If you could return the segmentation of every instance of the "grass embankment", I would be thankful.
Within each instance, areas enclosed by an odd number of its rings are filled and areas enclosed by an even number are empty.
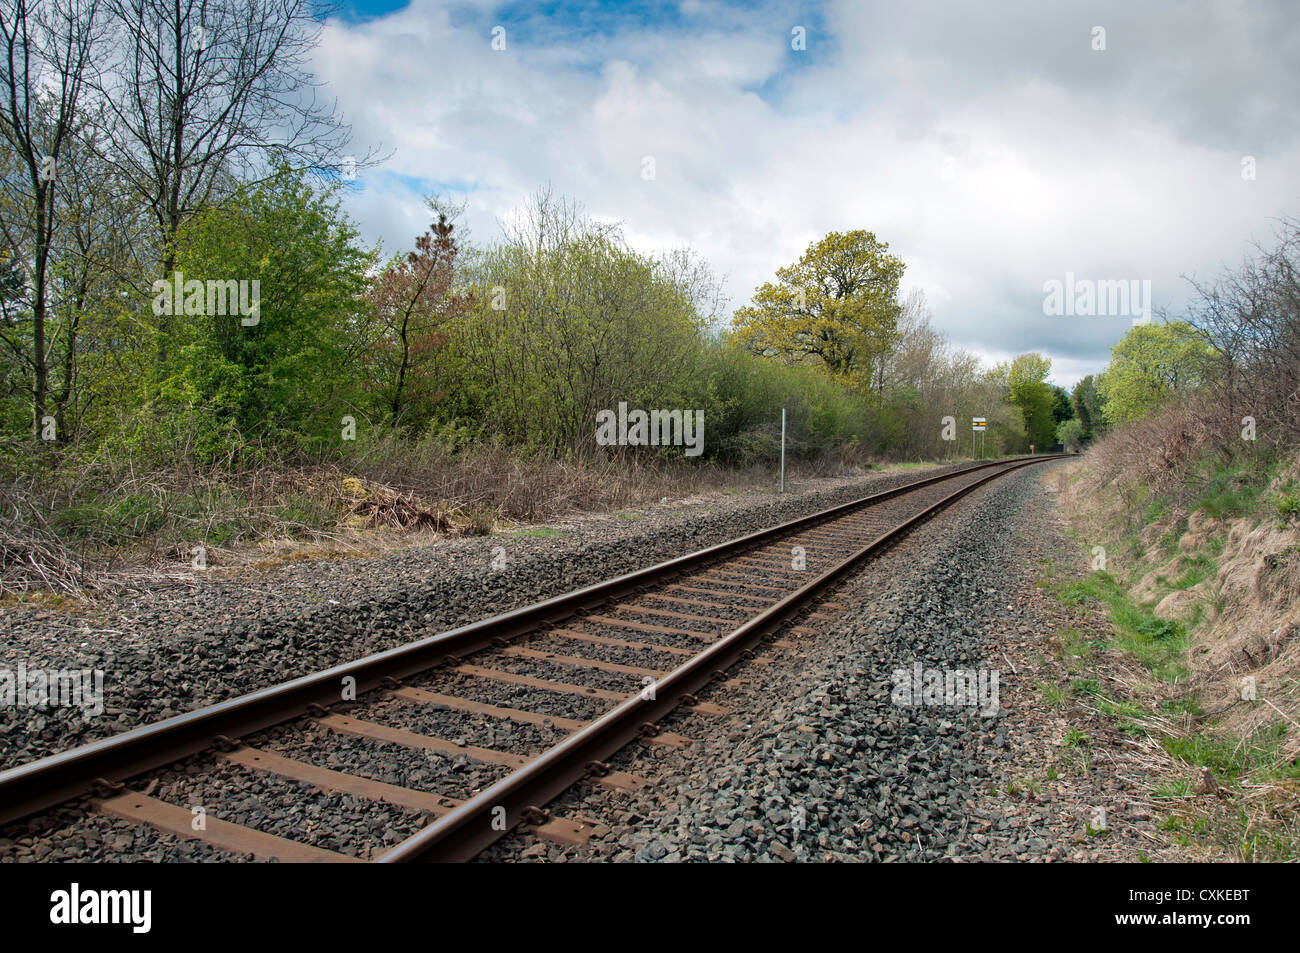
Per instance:
[[[1065,605],[1077,607],[1085,624],[1052,635],[1067,674],[1064,685],[1042,685],[1046,702],[1061,709],[1077,706],[1113,717],[1119,729],[1147,754],[1154,781],[1149,792],[1159,814],[1158,826],[1172,841],[1196,854],[1245,860],[1295,860],[1300,855],[1300,673],[1300,533],[1298,529],[1300,460],[1257,455],[1251,446],[1234,453],[1198,454],[1167,474],[1149,457],[1140,465],[1117,457],[1124,448],[1103,440],[1060,480],[1064,509],[1082,549],[1079,567],[1046,566],[1041,584]]]

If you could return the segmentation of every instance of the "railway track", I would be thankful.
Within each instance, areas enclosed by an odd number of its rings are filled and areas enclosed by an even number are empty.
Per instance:
[[[207,843],[221,852],[279,861],[354,861],[358,857],[199,812],[192,804],[206,779],[248,771],[292,783],[298,790],[331,792],[360,802],[400,808],[417,819],[414,834],[369,856],[380,862],[469,860],[506,833],[522,826],[540,837],[577,844],[591,833],[585,820],[550,816],[544,806],[583,778],[613,789],[636,790],[646,781],[608,768],[607,759],[632,742],[680,746],[690,742],[655,725],[679,705],[705,718],[727,714],[695,695],[742,660],[769,661],[753,654],[763,641],[803,613],[844,575],[939,510],[1002,474],[1049,459],[1043,456],[975,465],[916,481],[583,589],[33,762],[0,773],[0,826],[67,806]],[[397,784],[378,779],[366,761],[312,758],[306,738],[344,740],[398,751],[418,766],[436,760],[473,764],[471,791],[439,790],[437,782]],[[435,715],[437,735],[419,729]]]

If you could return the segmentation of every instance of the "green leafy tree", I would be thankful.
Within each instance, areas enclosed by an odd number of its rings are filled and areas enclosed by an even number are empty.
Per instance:
[[[256,294],[258,304],[251,315],[226,303],[226,314],[213,313],[211,295],[204,299],[204,314],[187,314],[173,304],[171,357],[158,371],[162,406],[183,429],[193,425],[196,448],[205,457],[235,454],[244,444],[269,443],[282,446],[339,439],[341,417],[358,399],[354,358],[363,344],[358,321],[366,269],[374,259],[359,246],[357,232],[341,210],[333,191],[316,192],[301,174],[284,168],[259,186],[241,188],[229,202],[193,216],[181,229],[175,262],[184,280],[248,288],[249,305]]]
[[[905,266],[872,232],[858,230],[831,234],[812,244],[796,264],[777,269],[777,283],[766,283],[756,290],[751,304],[736,310],[734,321],[737,334],[755,353],[777,357],[790,363],[809,364],[856,388],[880,390],[883,363],[895,341],[900,311],[898,288]]]
[[[1075,417],[1075,412],[1072,405],[1068,391],[1064,388],[1057,385],[1050,385],[1053,396],[1053,404],[1052,413],[1054,421],[1058,424]]]
[[[1112,424],[1141,419],[1170,398],[1193,391],[1205,381],[1213,366],[1214,353],[1203,333],[1182,320],[1162,324],[1135,325],[1112,350],[1112,361],[1098,384],[1106,420]]]
[[[1037,449],[1043,449],[1056,443],[1056,421],[1053,414],[1056,403],[1052,387],[1045,382],[1052,366],[1050,360],[1036,353],[1028,353],[1015,357],[1008,368],[1007,381],[1007,400],[1021,412],[1027,442]]]
[[[1077,451],[1083,444],[1083,424],[1078,418],[1071,418],[1058,423],[1056,433],[1057,441],[1063,448],[1069,451]]]
[[[556,455],[595,453],[595,414],[626,401],[631,408],[699,408],[706,323],[697,306],[698,283],[672,265],[630,249],[618,227],[590,220],[577,206],[543,192],[512,221],[502,242],[468,259],[465,281],[473,289],[473,304],[460,332],[449,341],[447,360],[458,380],[448,384],[444,416],[477,420],[487,432],[514,444]]]
[[[862,444],[869,428],[875,425],[879,414],[863,399],[812,368],[787,365],[756,355],[729,335],[707,350],[709,390],[708,417],[710,455],[736,465],[775,465],[779,458],[781,410],[787,410],[787,457],[812,457],[830,452],[850,453]]]
[[[1096,381],[1092,375],[1087,375],[1078,382],[1072,390],[1070,399],[1076,416],[1081,421],[1082,431],[1081,438],[1084,443],[1091,440],[1095,434],[1104,430],[1106,425],[1102,412],[1100,396],[1097,391]]]

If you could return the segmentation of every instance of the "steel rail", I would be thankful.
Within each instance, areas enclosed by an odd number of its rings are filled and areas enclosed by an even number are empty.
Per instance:
[[[100,780],[114,785],[217,746],[223,738],[234,739],[306,715],[319,714],[341,700],[342,679],[353,678],[356,695],[429,670],[439,664],[569,617],[622,596],[644,590],[648,584],[681,575],[703,563],[861,508],[972,472],[1023,461],[1040,462],[1054,457],[1037,456],[980,463],[901,485],[561,595],[320,671],[64,751],[0,772],[0,825],[12,823],[85,794]]]
[[[877,537],[813,580],[788,595],[632,697],[380,856],[376,862],[467,862],[582,778],[606,771],[605,760],[642,734],[656,733],[655,722],[751,652],[760,641],[865,558],[892,544],[923,520],[999,476],[1061,455],[1000,463],[1002,468],[948,495]]]

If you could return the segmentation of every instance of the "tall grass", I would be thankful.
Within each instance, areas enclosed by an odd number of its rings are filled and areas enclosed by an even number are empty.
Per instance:
[[[473,534],[489,533],[500,522],[539,522],[574,513],[607,511],[723,488],[774,488],[774,468],[763,465],[733,468],[714,462],[640,456],[631,452],[573,460],[526,454],[497,443],[464,443],[435,432],[417,440],[392,432],[343,444],[333,457],[311,459],[278,457],[232,469],[199,463],[183,453],[165,464],[127,452],[82,453],[53,447],[38,455],[0,450],[0,594],[42,588],[77,594],[104,584],[103,575],[123,563],[188,563],[194,547],[219,548],[262,542],[341,540],[369,527],[406,528],[405,516],[367,525],[357,519],[357,495],[377,494],[365,513],[391,515],[393,505],[422,517],[417,528]],[[861,474],[864,469],[851,457],[827,454],[791,464],[789,478]]]

